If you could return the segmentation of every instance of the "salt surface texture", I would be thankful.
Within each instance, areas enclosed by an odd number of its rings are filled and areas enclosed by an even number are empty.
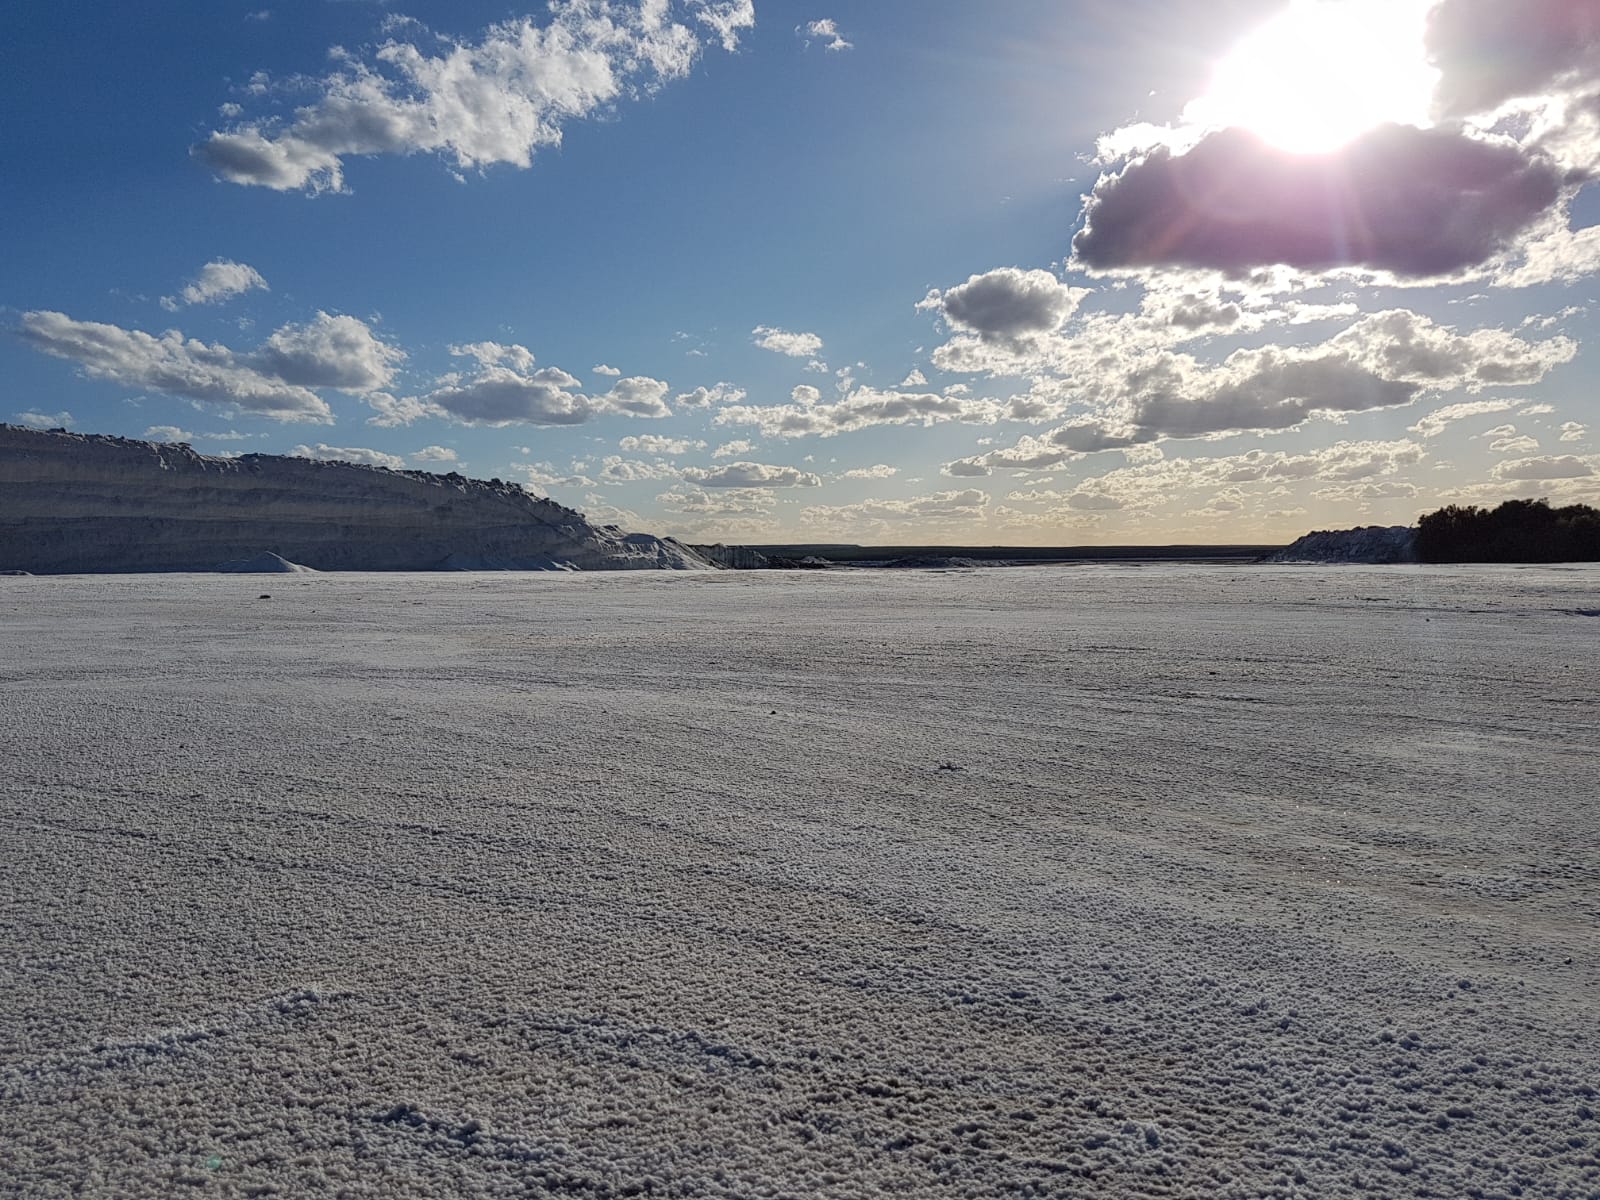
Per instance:
[[[270,590],[227,576],[0,578],[0,822],[0,1166],[8,1196],[1044,1196],[1594,1196],[1600,1193],[1598,992],[1600,569],[1158,567],[965,572],[440,576],[284,575]]]

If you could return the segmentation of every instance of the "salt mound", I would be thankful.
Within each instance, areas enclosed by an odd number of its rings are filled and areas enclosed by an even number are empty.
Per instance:
[[[479,569],[711,570],[711,563],[673,540],[595,526],[579,513],[508,482],[251,453],[234,459],[203,456],[187,445],[62,432],[42,432],[0,423],[0,568],[47,573],[207,571],[257,559],[265,546],[274,549],[279,564],[241,569],[282,571],[297,563],[322,571],[426,571],[454,557]]]
[[[1323,563],[1378,564],[1412,563],[1418,561],[1415,549],[1415,529],[1407,526],[1367,526],[1343,531],[1317,531],[1303,536],[1290,546],[1266,557],[1265,561],[1273,563]]]
[[[272,552],[263,552],[252,557],[230,561],[218,565],[215,570],[222,573],[316,573],[315,569],[292,562]]]

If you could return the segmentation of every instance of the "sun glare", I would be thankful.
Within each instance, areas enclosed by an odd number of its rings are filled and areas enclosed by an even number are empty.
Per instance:
[[[1184,121],[1213,128],[1244,127],[1291,153],[1318,153],[1334,150],[1369,128],[1387,122],[1425,125],[1436,72],[1426,63],[1423,45],[1425,15],[1435,0],[1293,0],[1283,12],[1247,36],[1217,65],[1208,92],[1185,109]]]

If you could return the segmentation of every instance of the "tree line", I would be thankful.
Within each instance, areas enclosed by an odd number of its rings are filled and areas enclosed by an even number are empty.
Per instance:
[[[1547,500],[1520,499],[1507,501],[1492,510],[1475,506],[1450,505],[1420,517],[1415,545],[1418,558],[1426,562],[1499,562],[1508,563],[1600,561],[1600,510],[1579,503],[1554,509]]]

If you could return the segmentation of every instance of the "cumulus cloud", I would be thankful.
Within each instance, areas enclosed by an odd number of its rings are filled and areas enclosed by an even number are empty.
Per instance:
[[[167,425],[155,425],[147,428],[143,434],[143,438],[154,441],[174,443],[191,443],[195,438],[194,434],[177,426]]]
[[[898,468],[887,464],[877,464],[872,466],[847,470],[843,474],[843,478],[852,479],[883,479],[892,477],[898,474]]]
[[[324,387],[356,393],[372,391],[390,385],[398,364],[406,358],[404,352],[377,339],[365,322],[347,315],[333,316],[319,310],[314,320],[303,325],[288,324],[275,331],[250,360],[261,371],[289,383],[309,387]]]
[[[738,404],[746,398],[746,391],[726,382],[719,382],[712,388],[698,387],[690,392],[677,394],[674,401],[680,408],[693,409],[706,409],[726,405]]]
[[[1402,440],[1346,442],[1304,453],[1254,449],[1243,454],[1211,458],[1153,458],[1080,480],[1071,491],[1018,491],[1007,497],[1014,502],[1047,505],[1056,513],[1069,516],[1120,511],[1138,514],[1165,508],[1214,516],[1241,512],[1257,500],[1280,498],[1299,485],[1319,482],[1334,488],[1370,489],[1367,498],[1378,498],[1378,489],[1389,491],[1393,485],[1408,486],[1400,476],[1426,460],[1426,450],[1418,443]]]
[[[412,460],[419,463],[456,463],[459,459],[457,452],[450,448],[438,445],[429,445],[415,452],[411,456]]]
[[[1024,342],[1034,335],[1054,332],[1076,311],[1083,298],[1091,293],[1087,289],[1067,287],[1047,271],[1006,267],[971,276],[965,283],[942,292],[933,290],[917,307],[939,312],[953,329],[976,334],[981,340],[1009,345]]]
[[[204,265],[194,280],[185,285],[176,297],[163,297],[160,304],[169,311],[175,311],[182,305],[191,305],[219,303],[252,290],[270,290],[265,280],[252,266],[219,258]]]
[[[380,410],[379,424],[407,423],[422,416],[446,416],[465,424],[498,427],[519,424],[555,426],[581,424],[605,413],[652,418],[668,417],[671,412],[664,399],[669,385],[647,377],[620,378],[606,395],[591,399],[580,391],[581,381],[557,367],[537,368],[535,356],[524,346],[482,342],[452,347],[453,354],[474,359],[478,365],[473,373],[442,376],[433,391],[421,397],[398,401],[388,397],[373,406]]]
[[[1560,441],[1565,443],[1582,441],[1586,438],[1588,431],[1586,426],[1577,422],[1566,422],[1560,426]]]
[[[793,404],[764,406],[729,406],[718,412],[714,420],[717,425],[749,425],[758,427],[763,436],[791,438],[816,435],[826,437],[879,425],[894,425],[920,422],[926,426],[950,420],[991,423],[998,419],[1002,407],[994,402],[947,395],[885,391],[863,387],[834,404]]]
[[[1092,270],[1163,268],[1211,269],[1236,274],[1280,264],[1311,272],[1351,266],[1406,279],[1445,277],[1487,264],[1559,204],[1565,177],[1553,161],[1506,142],[1471,136],[1456,129],[1386,125],[1367,131],[1340,149],[1323,155],[1299,155],[1277,148],[1246,129],[1225,129],[1208,135],[1184,154],[1161,146],[1097,183],[1085,211],[1087,223],[1074,239],[1075,261]]]
[[[690,468],[683,471],[682,478],[703,488],[807,488],[820,486],[822,480],[815,474],[801,471],[796,468],[743,461],[737,461],[720,467],[710,469]]]
[[[545,25],[525,16],[492,25],[475,41],[446,41],[438,51],[392,37],[366,59],[341,52],[339,69],[315,83],[317,98],[283,121],[264,119],[241,122],[214,132],[193,150],[224,181],[283,190],[341,190],[346,157],[385,154],[439,153],[463,170],[505,164],[527,168],[537,150],[561,144],[564,126],[687,75],[702,48],[700,25],[730,50],[755,20],[752,0],[687,0],[680,8],[694,17],[694,24],[682,23],[664,0],[601,3],[596,0],[552,0]]]
[[[71,412],[65,411],[49,414],[29,410],[13,414],[17,424],[33,429],[42,430],[57,428],[70,428],[75,422]]]
[[[356,447],[339,447],[318,443],[312,446],[298,444],[289,452],[293,456],[323,461],[335,461],[400,470],[406,469],[406,461],[401,457],[366,448]]]
[[[615,484],[654,480],[678,479],[679,472],[671,463],[658,461],[653,463],[636,460],[628,460],[618,456],[608,456],[602,460],[599,478],[604,483]]]
[[[614,377],[620,377],[622,373],[620,369],[604,364],[597,364],[592,369],[592,373],[603,376]]]
[[[1586,478],[1594,475],[1595,471],[1589,460],[1571,455],[1529,457],[1509,460],[1496,464],[1492,474],[1495,479],[1510,481],[1536,481]]]
[[[786,331],[775,327],[759,325],[752,332],[754,343],[760,348],[790,357],[803,358],[814,358],[821,353],[824,344],[821,338],[814,333]]]
[[[734,458],[749,454],[754,448],[754,444],[748,440],[742,439],[737,439],[718,445],[712,453],[713,459]]]
[[[597,486],[593,479],[575,470],[563,472],[547,461],[538,463],[513,465],[511,471],[527,476],[529,486],[547,489],[552,487],[589,488]]]
[[[451,380],[419,399],[418,415],[446,415],[464,424],[498,427],[520,424],[560,426],[587,423],[595,414],[591,401],[575,390],[580,382],[562,369],[551,367],[525,373],[499,366],[484,369],[471,377]]]
[[[769,513],[777,502],[772,490],[763,488],[739,488],[721,489],[713,493],[696,488],[680,488],[658,495],[655,500],[666,510],[698,516],[721,517],[757,516]]]
[[[1527,435],[1519,435],[1511,432],[1506,435],[1493,440],[1490,444],[1491,451],[1501,454],[1515,454],[1526,455],[1532,451],[1539,449],[1539,441]]]
[[[948,465],[946,473],[977,472],[980,466],[1048,467],[1097,450],[1120,449],[1170,438],[1200,438],[1234,432],[1288,430],[1315,418],[1342,420],[1349,414],[1405,405],[1426,393],[1532,384],[1575,356],[1578,344],[1562,336],[1532,342],[1493,328],[1461,333],[1407,310],[1388,310],[1363,317],[1324,342],[1305,346],[1262,346],[1236,350],[1219,363],[1203,362],[1193,355],[1164,349],[1138,336],[1126,340],[1094,334],[1057,340],[1035,359],[1035,368],[1062,374],[1035,378],[1030,392],[1007,403],[1006,416],[1030,420],[1063,416],[1074,405],[1091,410],[1038,439],[1024,438],[1015,448]],[[1439,429],[1458,412],[1439,418]]]
[[[808,47],[814,42],[820,42],[828,52],[840,52],[852,49],[854,45],[842,36],[834,19],[825,18],[811,21],[797,28],[795,32],[804,38]]]
[[[619,443],[619,448],[625,451],[662,456],[682,455],[692,450],[700,450],[706,448],[706,442],[648,434],[623,437]]]
[[[472,358],[485,368],[502,365],[520,372],[526,372],[532,369],[536,361],[534,354],[526,347],[516,344],[503,344],[491,340],[450,346],[452,356]]]
[[[613,412],[640,418],[659,419],[671,416],[671,410],[664,400],[669,388],[667,383],[647,377],[630,377],[617,380],[610,392],[597,399],[596,404],[600,411]]]
[[[1505,412],[1515,407],[1515,402],[1507,400],[1477,400],[1450,404],[1435,410],[1410,427],[1410,431],[1427,438],[1438,437],[1452,423],[1475,416]]]
[[[858,528],[911,523],[928,524],[966,522],[982,518],[990,500],[989,494],[976,488],[957,491],[947,491],[905,500],[869,500],[854,505],[809,507],[801,511],[801,520],[809,527],[836,528]]]
[[[176,330],[157,336],[108,324],[78,321],[54,310],[24,312],[19,332],[22,339],[41,352],[78,363],[87,376],[135,389],[155,391],[203,402],[224,405],[286,421],[332,422],[331,409],[300,379],[288,379],[276,371],[277,357],[240,355],[225,346],[189,339]],[[325,362],[327,373],[343,378],[337,363]],[[310,366],[309,360],[289,357],[288,366]],[[287,341],[293,347],[296,327],[288,326]],[[350,376],[361,377],[363,368],[357,363]]]

